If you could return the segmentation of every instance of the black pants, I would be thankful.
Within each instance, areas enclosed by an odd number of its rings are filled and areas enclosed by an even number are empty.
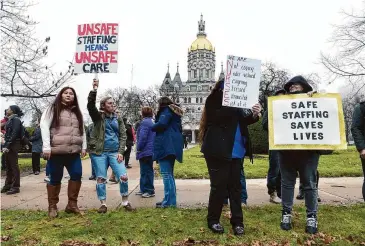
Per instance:
[[[33,173],[38,172],[40,172],[40,158],[41,154],[39,153],[32,152],[32,165]]]
[[[1,170],[6,170],[6,162],[4,153],[1,157]]]
[[[125,166],[128,166],[129,164],[130,156],[132,148],[132,146],[127,145],[127,148],[125,152],[124,151],[124,156]]]
[[[18,163],[18,153],[20,149],[20,143],[16,142],[9,148],[9,152],[5,153],[5,159],[7,167],[6,170],[6,177],[5,186],[7,186],[11,188],[19,188],[20,186],[20,171]]]
[[[241,204],[241,185],[240,181],[241,167],[242,163],[241,159],[223,160],[225,159],[212,158],[206,157],[206,161],[210,177],[210,184],[211,188],[210,192],[208,210],[208,217],[207,215],[208,226],[219,223],[221,214],[222,213],[223,203],[228,190],[230,202],[230,207],[232,215],[230,222],[231,222],[232,226],[243,226],[243,216]]]

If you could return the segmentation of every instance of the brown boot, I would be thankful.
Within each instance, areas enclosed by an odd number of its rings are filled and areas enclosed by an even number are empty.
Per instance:
[[[81,181],[75,181],[69,180],[68,185],[68,203],[66,207],[65,212],[69,213],[80,214],[82,214],[81,213],[77,205],[77,200],[81,186]]]
[[[49,205],[48,212],[48,216],[51,218],[56,218],[58,215],[57,203],[59,202],[59,195],[61,187],[60,183],[59,185],[52,186],[54,185],[47,184],[48,203]]]

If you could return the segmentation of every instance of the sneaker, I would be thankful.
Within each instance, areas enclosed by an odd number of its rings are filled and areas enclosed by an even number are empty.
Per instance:
[[[155,194],[144,193],[143,195],[142,193],[142,198],[150,198],[155,196]]]
[[[64,176],[65,179],[69,179],[70,177],[70,175],[68,175]]]
[[[49,183],[50,181],[50,179],[47,175],[44,179],[45,182]]]
[[[5,193],[8,195],[12,195],[20,192],[19,188],[11,188],[10,190]]]
[[[96,176],[93,175],[89,177],[89,180],[96,180]]]
[[[318,195],[317,200],[319,202],[321,202],[322,201],[320,197]]]
[[[38,171],[34,172],[34,175],[39,175],[40,173],[41,172]]]
[[[272,203],[279,204],[281,203],[281,199],[278,197],[276,192],[274,192],[270,194],[270,202]]]
[[[134,194],[138,196],[144,195],[143,194],[143,192],[141,191],[139,191]]]
[[[131,169],[133,167],[130,165],[126,165],[127,170],[128,169]]]
[[[208,227],[213,233],[222,234],[224,233],[224,229],[222,225],[219,223],[215,224],[213,224],[208,226]]]
[[[107,206],[104,204],[102,204],[100,208],[99,208],[97,212],[100,213],[106,213],[107,211]]]
[[[245,235],[244,234],[244,227],[242,226],[235,226],[231,229],[233,229],[234,235],[239,236]]]
[[[306,223],[306,227],[305,232],[309,234],[316,234],[318,231],[318,225],[317,218],[314,216],[310,216],[312,217],[308,217]]]
[[[130,203],[128,201],[128,204],[123,206],[123,207],[126,211],[133,212],[131,211],[136,211],[136,209],[132,207]]]
[[[289,213],[284,212],[282,216],[282,218],[280,226],[282,230],[286,230],[287,231],[292,229],[292,215]]]

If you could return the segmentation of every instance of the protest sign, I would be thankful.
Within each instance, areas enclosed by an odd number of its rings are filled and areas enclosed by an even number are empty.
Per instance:
[[[268,98],[269,141],[270,150],[291,149],[305,149],[324,150],[347,149],[342,102],[340,94],[314,94],[312,98],[304,94],[296,94],[298,95],[274,96]]]
[[[86,73],[117,73],[118,65],[118,39],[119,25],[116,23],[97,23],[95,24],[86,24],[78,25],[77,39],[75,59],[74,70],[75,74]]]
[[[222,105],[225,106],[241,108],[251,108],[254,104],[258,103],[259,95],[259,89],[261,73],[261,61],[253,59],[229,55],[227,58],[227,64],[225,82],[224,86],[223,95]]]

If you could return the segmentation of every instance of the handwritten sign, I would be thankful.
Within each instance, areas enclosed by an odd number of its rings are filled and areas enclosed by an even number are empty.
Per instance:
[[[341,96],[338,94],[316,94],[312,97],[309,97],[305,94],[292,95],[269,97],[268,101],[269,133],[269,145],[270,149],[313,149],[322,150],[347,149],[345,133],[344,120]]]
[[[241,57],[229,55],[227,58],[227,64],[226,75],[223,94],[223,100],[222,105],[225,106],[241,108],[250,108],[258,102],[259,94],[259,89],[261,73],[261,61],[248,58]]]
[[[117,73],[118,65],[118,39],[119,25],[116,23],[98,23],[94,24],[88,24],[78,25],[78,32],[75,59],[74,72],[78,74],[83,73]]]

